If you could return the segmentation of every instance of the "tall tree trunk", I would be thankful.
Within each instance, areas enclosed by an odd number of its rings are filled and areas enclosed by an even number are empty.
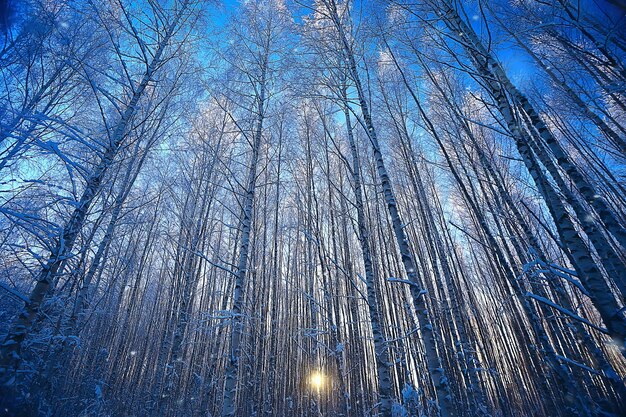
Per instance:
[[[515,140],[520,154],[543,196],[549,208],[563,242],[574,260],[574,265],[590,295],[593,302],[608,328],[611,335],[617,339],[620,346],[626,346],[626,316],[617,302],[601,271],[595,263],[587,247],[572,222],[565,208],[537,163],[536,155],[530,148],[530,139],[520,126],[506,97],[507,92],[531,119],[532,126],[552,150],[559,164],[563,167],[587,201],[595,208],[609,230],[620,243],[626,248],[623,229],[601,197],[597,195],[591,186],[576,169],[528,101],[511,83],[500,66],[491,55],[482,45],[476,34],[461,18],[447,0],[442,0],[442,17],[472,58],[478,71],[485,80],[490,92],[495,99],[502,115]]]
[[[239,362],[241,353],[241,342],[244,324],[243,310],[244,304],[244,287],[246,282],[253,212],[257,175],[257,167],[262,139],[266,100],[266,78],[269,57],[266,52],[262,63],[257,102],[257,118],[252,140],[252,154],[248,170],[247,187],[243,203],[243,207],[239,223],[241,233],[239,249],[239,257],[235,279],[235,284],[233,295],[231,326],[231,342],[229,358],[226,368],[225,384],[221,417],[229,417],[237,415],[237,400],[236,396],[238,385]]]
[[[403,265],[408,279],[411,292],[424,345],[429,376],[437,395],[436,399],[441,417],[447,417],[455,414],[445,374],[439,357],[435,332],[431,320],[426,302],[427,292],[424,288],[421,275],[417,269],[398,209],[395,195],[382,155],[375,128],[371,117],[366,95],[361,82],[355,58],[334,0],[324,0],[337,31],[348,66],[348,70],[356,89],[366,131],[372,146],[378,174],[397,244],[400,250]]]
[[[352,158],[352,166],[348,168],[352,175],[352,181],[357,213],[358,234],[364,267],[367,292],[367,302],[369,309],[369,316],[374,342],[378,383],[379,403],[378,413],[383,416],[391,415],[392,393],[389,357],[387,343],[381,325],[381,310],[377,299],[375,285],[375,277],[369,240],[369,236],[364,208],[361,185],[361,173],[360,160],[353,133],[347,99],[346,89],[342,88],[344,102],[343,106],[348,142]]]

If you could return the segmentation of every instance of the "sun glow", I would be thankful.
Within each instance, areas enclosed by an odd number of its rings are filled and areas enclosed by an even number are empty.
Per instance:
[[[321,372],[317,371],[311,374],[309,378],[309,384],[310,384],[312,388],[319,390],[324,386],[325,382],[325,377]]]

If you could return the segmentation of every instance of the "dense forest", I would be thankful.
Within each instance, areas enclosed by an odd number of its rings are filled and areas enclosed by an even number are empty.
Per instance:
[[[12,417],[199,416],[395,416],[458,417],[481,416],[626,416],[626,1],[615,0],[0,0],[0,415]]]

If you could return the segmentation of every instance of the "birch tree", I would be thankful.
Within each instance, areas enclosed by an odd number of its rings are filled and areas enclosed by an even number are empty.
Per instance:
[[[423,283],[417,269],[398,209],[395,194],[389,178],[376,133],[369,107],[365,89],[362,83],[353,49],[353,43],[347,31],[347,26],[344,19],[349,14],[349,4],[342,5],[340,9],[336,2],[322,2],[319,12],[333,23],[337,34],[338,40],[342,47],[347,62],[348,72],[355,86],[362,118],[372,147],[377,166],[377,171],[389,213],[393,226],[394,234],[401,252],[402,260],[410,286],[422,333],[430,377],[437,393],[437,399],[442,416],[450,415],[450,401],[446,381],[437,351],[435,331],[430,321],[429,314],[425,301],[427,291],[423,289]]]
[[[6,415],[261,416],[292,415],[362,416],[621,415],[626,399],[622,322],[626,275],[623,235],[626,200],[623,151],[624,71],[623,11],[607,2],[592,8],[585,2],[450,2],[250,1],[218,3],[182,1],[94,2],[31,0],[18,8],[10,27],[0,29],[0,261],[1,409]]]
[[[70,255],[79,234],[86,220],[90,208],[101,187],[106,175],[129,133],[133,125],[135,115],[147,89],[158,71],[168,59],[168,55],[173,38],[178,35],[193,10],[193,4],[184,1],[176,6],[166,20],[160,21],[163,10],[157,5],[154,10],[156,42],[148,42],[141,38],[139,32],[133,31],[134,23],[129,18],[123,4],[111,5],[112,9],[104,9],[101,13],[109,13],[114,22],[123,25],[127,24],[140,51],[139,61],[145,65],[145,70],[135,79],[127,72],[129,90],[119,106],[115,101],[111,101],[118,114],[111,125],[105,124],[104,150],[97,158],[93,170],[88,174],[83,191],[70,217],[60,231],[50,255],[38,274],[36,283],[22,312],[13,325],[3,344],[2,353],[2,372],[4,381],[13,379],[13,373],[20,363],[20,348],[39,312],[42,303],[62,272],[62,266]],[[124,55],[118,54],[122,66],[126,69],[126,61]],[[114,37],[111,42],[114,49],[119,46]],[[102,96],[104,100],[112,99],[105,91]],[[104,18],[96,9],[96,16]]]
[[[234,274],[235,280],[232,299],[231,339],[229,359],[225,374],[225,383],[222,416],[233,416],[237,411],[237,389],[242,336],[245,324],[244,289],[248,277],[250,240],[253,228],[253,211],[258,173],[257,168],[261,156],[268,101],[272,92],[270,87],[277,77],[275,71],[279,70],[277,60],[280,56],[281,40],[285,35],[290,19],[287,10],[282,2],[263,4],[256,2],[251,2],[245,5],[242,20],[236,20],[231,23],[235,37],[235,45],[241,48],[242,56],[232,56],[231,65],[240,73],[244,83],[253,91],[252,99],[247,109],[249,113],[246,117],[252,120],[251,128],[243,127],[237,122],[240,133],[250,147],[250,156],[247,162],[247,171],[240,201],[241,211],[238,227],[240,233],[237,264]]]

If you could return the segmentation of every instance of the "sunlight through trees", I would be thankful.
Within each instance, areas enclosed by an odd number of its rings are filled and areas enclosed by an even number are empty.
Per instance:
[[[186,416],[472,417],[477,416],[618,417],[626,408],[626,7],[622,1],[417,0],[25,0],[0,3],[0,416],[23,417]]]

